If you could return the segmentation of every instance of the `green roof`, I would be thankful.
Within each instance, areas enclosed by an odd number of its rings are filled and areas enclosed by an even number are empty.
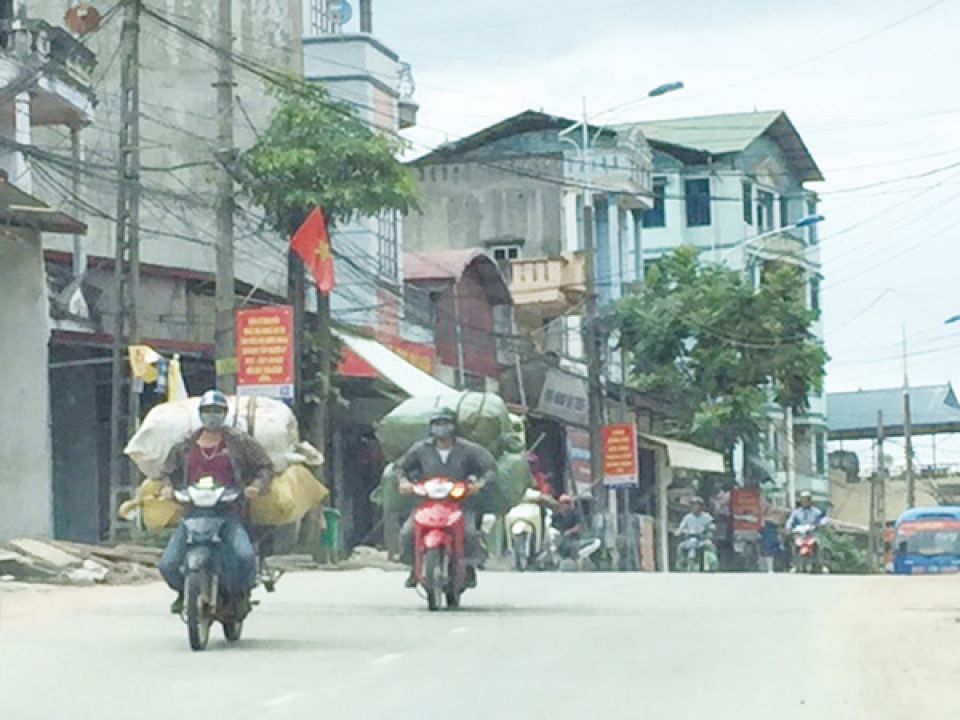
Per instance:
[[[759,112],[728,114],[627,124],[616,128],[622,132],[638,128],[652,145],[668,146],[716,156],[743,152],[764,134],[779,145],[787,161],[800,181],[823,181],[823,176],[794,126],[783,111]]]

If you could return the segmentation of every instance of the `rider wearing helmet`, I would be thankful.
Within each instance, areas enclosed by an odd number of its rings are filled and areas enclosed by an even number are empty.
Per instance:
[[[797,527],[808,525],[819,527],[825,523],[826,519],[825,514],[818,508],[813,505],[813,497],[810,491],[804,490],[799,495],[800,505],[791,512],[786,524],[786,529],[791,532]]]
[[[165,484],[162,495],[170,498],[174,487],[192,484],[204,477],[211,476],[220,484],[244,488],[247,498],[255,497],[268,489],[273,472],[272,462],[260,444],[250,435],[225,425],[230,406],[223,392],[209,390],[202,397],[198,407],[201,429],[174,447],[168,456],[163,471]],[[256,582],[256,556],[250,537],[239,517],[227,519],[222,531],[227,575],[231,580],[227,593],[245,598]],[[183,604],[184,578],[181,568],[186,549],[186,530],[182,524],[173,532],[157,568],[168,584],[179,595],[170,609],[179,614]]]
[[[429,438],[413,445],[395,465],[399,492],[403,494],[410,494],[412,490],[411,480],[440,476],[446,476],[456,481],[493,482],[496,476],[496,461],[489,451],[477,444],[456,436],[456,412],[447,408],[441,408],[433,413],[429,421]],[[474,513],[468,508],[464,508],[466,531],[465,548],[470,569],[468,585],[473,587],[476,582],[475,567],[483,563],[485,556]],[[400,535],[402,561],[412,565],[414,552],[413,514],[411,513],[403,525]],[[406,582],[409,587],[416,587],[416,579],[412,571]]]

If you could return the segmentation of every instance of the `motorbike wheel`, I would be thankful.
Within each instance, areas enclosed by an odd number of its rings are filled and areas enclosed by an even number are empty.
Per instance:
[[[201,651],[205,649],[209,641],[210,631],[212,620],[208,604],[208,600],[205,596],[205,588],[209,587],[209,575],[205,572],[199,572],[188,575],[186,579],[185,592],[186,615],[190,648],[195,651]]]
[[[429,611],[438,611],[442,606],[446,582],[444,576],[444,558],[443,551],[439,549],[430,549],[425,553],[423,563],[428,606]]]
[[[513,546],[515,571],[519,572],[525,572],[529,566],[528,547],[529,539],[529,535],[525,533],[515,537]]]
[[[457,610],[460,606],[461,596],[461,592],[448,591],[445,595],[446,604],[448,609],[453,610]]]

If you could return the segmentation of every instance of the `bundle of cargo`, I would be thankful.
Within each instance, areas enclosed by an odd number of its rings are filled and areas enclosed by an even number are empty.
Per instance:
[[[227,426],[252,434],[271,458],[275,472],[268,494],[250,501],[251,522],[255,525],[276,526],[298,522],[329,495],[328,489],[306,466],[320,466],[323,462],[322,455],[307,443],[299,441],[296,418],[288,406],[281,402],[267,398],[231,397]],[[125,452],[147,478],[138,489],[135,497],[120,506],[119,515],[126,519],[138,518],[146,530],[153,532],[176,526],[182,516],[182,508],[174,501],[160,497],[164,463],[174,446],[200,429],[198,408],[199,397],[158,405],[148,413],[140,428],[127,445]]]
[[[370,497],[387,512],[407,513],[413,506],[415,500],[397,493],[393,462],[400,458],[413,444],[428,437],[428,425],[431,416],[440,408],[448,408],[456,411],[458,436],[482,445],[492,453],[497,461],[498,472],[496,482],[486,488],[471,501],[481,513],[503,514],[520,502],[526,489],[533,486],[533,479],[524,453],[525,443],[522,421],[509,413],[503,400],[496,394],[471,392],[453,393],[444,396],[410,398],[396,408],[381,421],[376,433],[384,456],[390,463],[384,471],[379,488]]]

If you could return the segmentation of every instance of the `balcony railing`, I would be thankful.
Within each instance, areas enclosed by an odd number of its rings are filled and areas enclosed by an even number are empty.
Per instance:
[[[534,305],[561,307],[572,305],[579,301],[585,291],[585,268],[583,252],[574,252],[555,257],[545,258],[517,259],[510,261],[509,274],[509,286],[515,305],[519,307]]]

